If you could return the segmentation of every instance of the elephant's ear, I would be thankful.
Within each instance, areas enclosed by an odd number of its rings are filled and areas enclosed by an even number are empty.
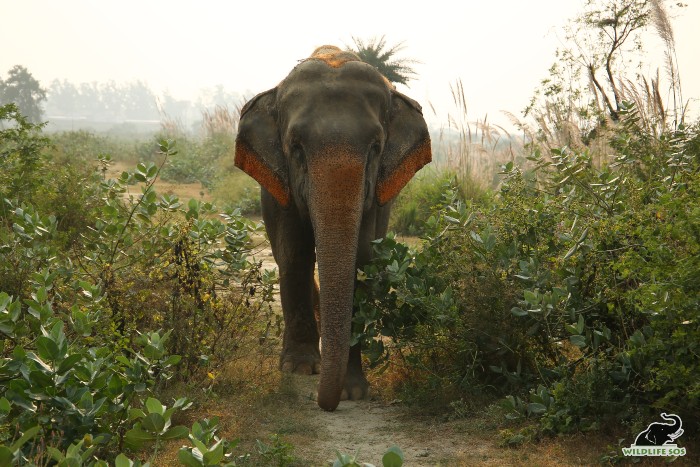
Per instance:
[[[235,165],[252,177],[276,199],[281,206],[286,207],[290,204],[290,194],[288,180],[287,168],[282,149],[275,114],[276,87],[254,97],[242,108],[235,148]]]
[[[388,127],[388,133],[380,165],[376,193],[378,204],[383,205],[394,198],[420,168],[431,161],[432,157],[430,136],[419,104],[406,96],[392,89],[392,101]]]

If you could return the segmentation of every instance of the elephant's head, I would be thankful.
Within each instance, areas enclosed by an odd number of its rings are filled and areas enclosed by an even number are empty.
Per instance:
[[[298,65],[278,86],[253,98],[243,107],[236,144],[235,164],[254,178],[286,209],[296,209],[311,220],[315,237],[320,285],[322,357],[318,404],[326,410],[334,410],[339,402],[348,357],[358,235],[363,213],[376,204],[383,205],[395,197],[416,171],[431,160],[430,137],[419,105],[399,92],[373,67],[361,61],[354,54],[324,45]]]

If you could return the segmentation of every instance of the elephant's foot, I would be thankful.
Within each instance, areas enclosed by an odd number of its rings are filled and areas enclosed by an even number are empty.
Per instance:
[[[284,372],[308,375],[320,373],[321,366],[320,361],[320,354],[318,348],[310,344],[302,344],[284,350],[280,358],[280,369]]]
[[[367,398],[369,391],[369,384],[361,370],[359,371],[352,371],[349,367],[345,380],[343,390],[341,394],[341,400],[359,400]]]

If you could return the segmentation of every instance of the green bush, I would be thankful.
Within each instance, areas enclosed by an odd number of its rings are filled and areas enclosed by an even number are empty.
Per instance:
[[[486,201],[486,194],[477,183],[464,176],[462,182],[458,184],[456,175],[449,171],[437,171],[429,169],[424,169],[415,176],[400,193],[393,205],[390,222],[390,230],[403,235],[417,236],[425,233],[425,221],[429,218],[436,207],[440,206],[445,189],[450,186],[455,187],[459,200]]]
[[[395,356],[409,371],[410,390],[403,394],[403,398],[446,405],[451,401],[467,396],[483,395],[485,388],[498,387],[502,391],[523,379],[528,370],[534,370],[534,358],[530,353],[533,347],[528,329],[509,312],[518,290],[512,278],[502,272],[511,262],[512,243],[505,243],[487,221],[487,217],[476,213],[475,206],[461,202],[455,188],[446,191],[442,203],[443,207],[427,220],[423,247],[416,252],[391,237],[374,242],[374,260],[357,275],[362,285],[356,291],[355,302],[358,309],[354,318],[355,340],[362,340],[371,364],[376,366]]]
[[[201,138],[193,138],[181,132],[163,131],[149,144],[142,147],[142,160],[159,163],[159,156],[158,141],[165,139],[178,139],[178,153],[171,156],[163,168],[161,176],[165,180],[180,183],[200,183],[209,190],[213,189],[224,174],[228,160],[233,161],[233,152],[235,145],[235,135],[227,132],[209,132]]]
[[[453,191],[427,223],[423,246],[416,253],[390,239],[375,243],[375,258],[359,276],[364,285],[355,296],[360,311],[355,320],[356,338],[368,340],[369,357],[375,360],[388,349],[398,350],[415,386],[434,400],[439,389],[453,399],[475,390],[494,394],[489,385],[512,390],[509,405],[516,414],[539,417],[545,430],[555,432],[592,428],[611,421],[642,419],[661,409],[680,414],[687,426],[696,426],[700,420],[698,345],[700,341],[700,212],[697,201],[700,188],[699,125],[655,135],[640,125],[636,108],[628,103],[613,136],[614,156],[599,166],[588,152],[559,149],[544,157],[535,147],[531,159],[534,169],[524,172],[508,164],[504,169],[505,180],[494,202],[486,207],[462,203]]]
[[[152,163],[142,163],[116,180],[85,174],[67,163],[56,164],[55,153],[37,127],[27,123],[10,105],[0,108],[3,118],[11,120],[10,129],[0,132],[2,176],[17,189],[4,191],[0,219],[0,329],[0,464],[108,465],[99,459],[116,459],[117,465],[131,465],[125,455],[116,456],[122,449],[141,449],[151,444],[156,451],[162,440],[187,437],[190,429],[169,425],[173,412],[189,405],[182,399],[167,408],[154,398],[164,383],[172,378],[207,381],[207,374],[234,355],[261,344],[271,327],[279,324],[270,307],[275,276],[248,260],[251,234],[260,228],[235,212],[217,213],[213,206],[193,200],[182,204],[176,196],[158,195],[153,188],[160,168]],[[58,197],[71,195],[75,189],[79,221],[65,222]],[[206,465],[229,462],[230,456],[215,445]],[[59,189],[54,183],[67,183],[57,198],[39,196],[42,190]],[[162,160],[176,153],[170,142],[160,142]],[[66,242],[64,226],[80,241]],[[109,165],[109,157],[101,157],[99,165]]]
[[[260,194],[261,190],[257,182],[239,169],[233,166],[225,169],[225,173],[220,176],[213,187],[212,195],[216,202],[227,208],[240,210],[241,214],[248,216],[261,216]]]

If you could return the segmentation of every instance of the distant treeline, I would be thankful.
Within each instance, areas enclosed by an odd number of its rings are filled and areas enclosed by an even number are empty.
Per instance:
[[[156,122],[165,118],[180,121],[186,128],[201,119],[203,109],[221,106],[233,109],[242,103],[242,96],[236,92],[227,92],[221,84],[213,88],[205,88],[200,91],[195,101],[177,99],[168,92],[158,95],[144,82],[139,80],[127,83],[118,83],[114,81],[103,83],[92,82],[76,84],[66,80],[54,80],[47,89],[44,113],[46,119],[60,126],[60,122],[68,121],[77,126],[83,126],[83,123],[99,123],[116,124],[128,122],[141,123]]]

